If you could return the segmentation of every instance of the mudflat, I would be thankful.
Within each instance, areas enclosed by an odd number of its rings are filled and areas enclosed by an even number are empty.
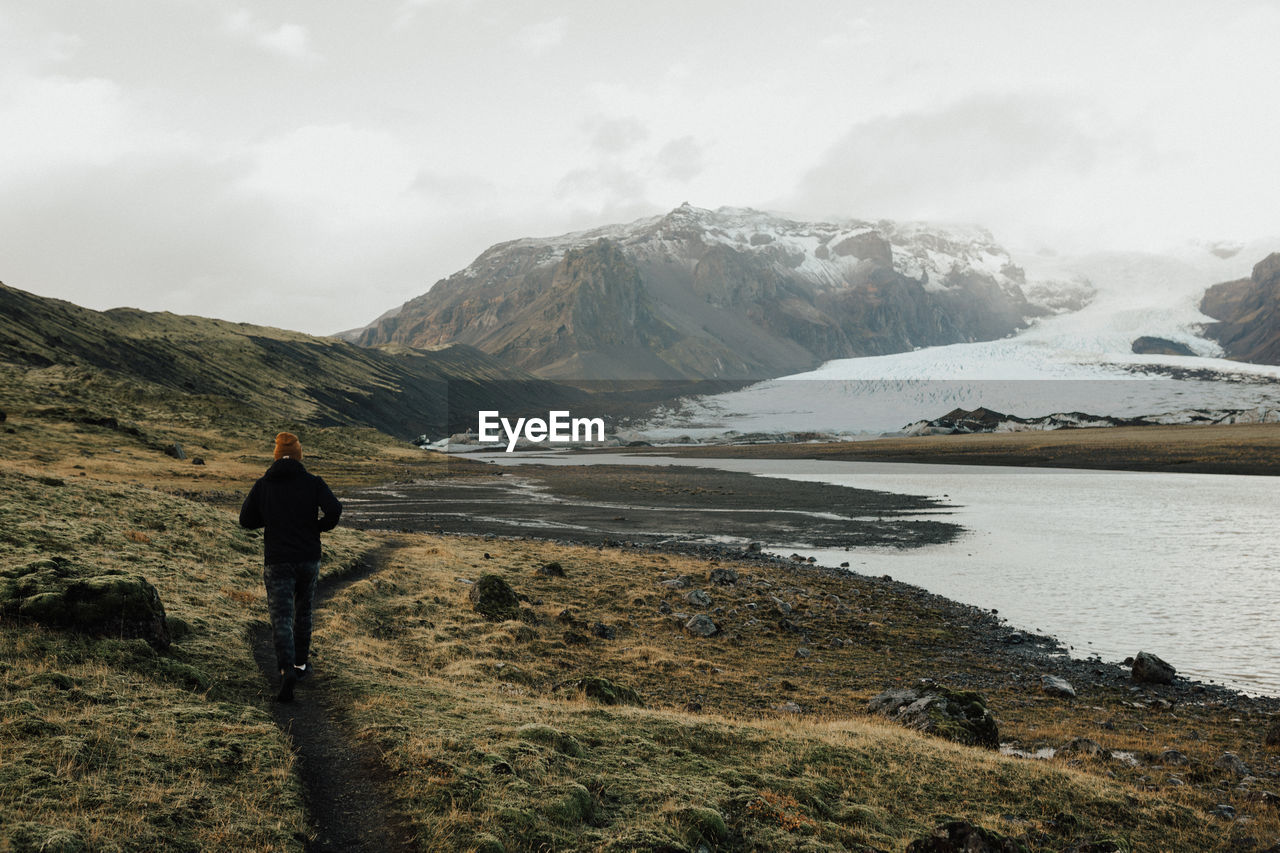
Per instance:
[[[1072,429],[1050,431],[883,438],[848,442],[681,447],[633,448],[627,452],[703,458],[819,459],[828,460],[1078,468],[1192,473],[1280,475],[1280,423],[1257,424],[1148,426]]]
[[[524,465],[512,472],[494,469],[493,475],[404,483],[352,491],[346,494],[348,522],[366,527],[421,532],[533,536],[566,542],[597,544],[617,542],[654,543],[673,541],[761,540],[777,544],[832,548],[867,546],[911,547],[952,541],[960,526],[922,514],[946,513],[947,504],[930,498],[838,486],[773,479],[706,468],[601,465],[581,466]]]

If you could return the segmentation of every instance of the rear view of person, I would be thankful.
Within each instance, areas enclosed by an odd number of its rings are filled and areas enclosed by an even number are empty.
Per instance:
[[[302,451],[298,437],[284,431],[277,435],[274,452],[275,462],[253,486],[242,506],[239,522],[242,527],[253,529],[264,528],[264,576],[278,668],[281,678],[277,701],[292,702],[296,681],[310,673],[308,661],[312,626],[312,606],[321,556],[320,533],[334,529],[343,507],[321,478],[307,472],[301,462]]]

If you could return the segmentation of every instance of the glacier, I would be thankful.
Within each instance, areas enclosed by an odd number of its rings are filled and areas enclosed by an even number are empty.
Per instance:
[[[1092,291],[1092,301],[1078,310],[1037,318],[1026,328],[1004,339],[924,348],[905,353],[829,361],[814,370],[758,383],[738,391],[687,400],[680,406],[660,411],[632,432],[652,441],[703,440],[731,433],[825,433],[854,437],[893,433],[916,421],[937,417],[952,409],[985,407],[1026,417],[1073,411],[1118,417],[1159,416],[1171,423],[1194,419],[1195,414],[1241,412],[1235,419],[1272,419],[1280,408],[1280,366],[1251,364],[1223,359],[1218,345],[1201,334],[1202,326],[1213,321],[1197,308],[1207,286],[1248,275],[1252,263],[1277,243],[1250,245],[1227,257],[1205,245],[1188,245],[1166,254],[1110,252],[1074,257],[1029,253],[1013,258],[1026,274],[1028,288],[1051,294],[1072,288]],[[1134,354],[1131,343],[1141,336],[1161,337],[1188,347],[1196,356]]]

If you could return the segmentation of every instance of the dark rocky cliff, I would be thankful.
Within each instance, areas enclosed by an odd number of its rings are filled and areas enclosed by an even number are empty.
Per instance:
[[[1256,265],[1250,278],[1215,285],[1206,292],[1200,306],[1202,312],[1220,321],[1205,327],[1206,334],[1222,345],[1228,357],[1253,363],[1280,364],[1280,253],[1273,253]]]

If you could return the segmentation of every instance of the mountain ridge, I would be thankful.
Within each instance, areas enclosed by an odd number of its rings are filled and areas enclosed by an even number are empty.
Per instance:
[[[686,204],[664,215],[547,238],[521,238],[494,245],[466,267],[366,327],[355,339],[364,346],[395,342],[417,346],[464,342],[541,376],[560,379],[683,378],[759,379],[807,370],[829,359],[896,352],[924,346],[1003,337],[1053,309],[1027,299],[1024,273],[984,228],[879,221],[804,222],[745,208],[699,209]]]
[[[128,308],[96,311],[62,300],[39,296],[0,283],[0,362],[27,372],[58,366],[86,369],[141,385],[168,398],[208,398],[223,412],[228,400],[237,412],[264,423],[290,421],[320,426],[366,426],[403,439],[467,428],[470,410],[499,402],[511,409],[542,404],[544,399],[577,400],[584,392],[559,386],[504,364],[474,348],[459,343],[435,351],[394,345],[380,348],[361,347],[334,338],[241,323]]]

